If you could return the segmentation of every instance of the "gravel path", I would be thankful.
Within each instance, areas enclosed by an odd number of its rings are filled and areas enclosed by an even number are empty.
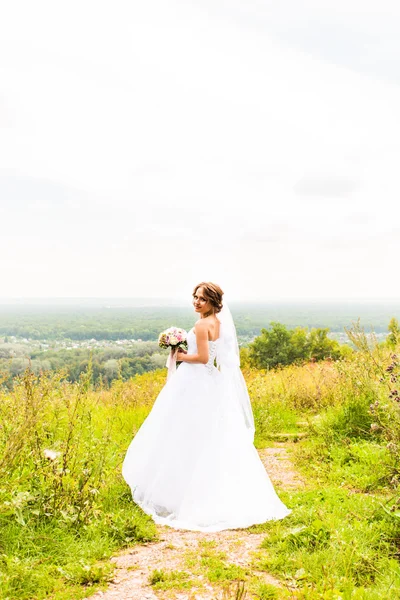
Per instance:
[[[176,570],[190,572],[185,560],[188,556],[198,555],[203,548],[202,543],[207,542],[213,551],[225,553],[227,562],[251,568],[252,559],[266,533],[251,533],[247,530],[230,530],[214,533],[192,532],[157,525],[160,541],[146,544],[139,544],[111,559],[116,565],[113,579],[106,591],[95,593],[89,600],[162,600],[166,599],[183,600],[218,600],[224,597],[220,586],[213,586],[200,574],[191,572],[192,589],[181,591],[172,590],[164,591],[154,590],[149,583],[149,577],[155,568],[167,571]],[[292,444],[286,442],[275,443],[273,447],[260,450],[259,454],[274,484],[283,489],[294,489],[304,486],[303,482],[293,468],[288,449]],[[264,572],[257,572],[252,569],[253,574],[259,576],[261,580],[278,588],[282,585],[278,580]]]

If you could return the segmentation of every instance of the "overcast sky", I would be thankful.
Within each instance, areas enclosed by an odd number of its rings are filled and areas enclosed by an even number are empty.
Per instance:
[[[190,297],[194,285],[201,280],[216,281],[230,300],[400,298],[398,263],[400,244],[400,3],[387,0],[144,0],[14,1],[2,5],[0,28],[0,297],[25,296]]]

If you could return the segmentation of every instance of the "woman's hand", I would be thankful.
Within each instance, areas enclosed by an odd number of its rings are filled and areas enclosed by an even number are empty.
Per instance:
[[[178,351],[176,357],[177,362],[181,361],[182,363],[183,359],[183,358],[187,353],[188,352],[180,350],[182,351]]]

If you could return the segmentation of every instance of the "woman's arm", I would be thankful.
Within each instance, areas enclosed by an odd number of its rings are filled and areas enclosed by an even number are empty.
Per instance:
[[[198,351],[197,354],[187,354],[183,352],[179,351],[177,354],[177,361],[188,362],[188,363],[207,364],[209,357],[208,332],[208,328],[207,323],[202,323],[200,319],[195,325],[196,342]]]

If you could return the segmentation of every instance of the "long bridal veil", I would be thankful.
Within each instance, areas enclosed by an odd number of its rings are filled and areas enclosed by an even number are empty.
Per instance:
[[[240,368],[240,353],[236,329],[230,309],[226,301],[224,299],[222,310],[216,316],[220,322],[220,333],[217,345],[216,358],[217,366],[225,380],[223,388],[230,397],[231,401],[237,403],[241,408],[247,429],[252,441],[254,440],[255,427],[253,414],[250,400],[246,384]]]

